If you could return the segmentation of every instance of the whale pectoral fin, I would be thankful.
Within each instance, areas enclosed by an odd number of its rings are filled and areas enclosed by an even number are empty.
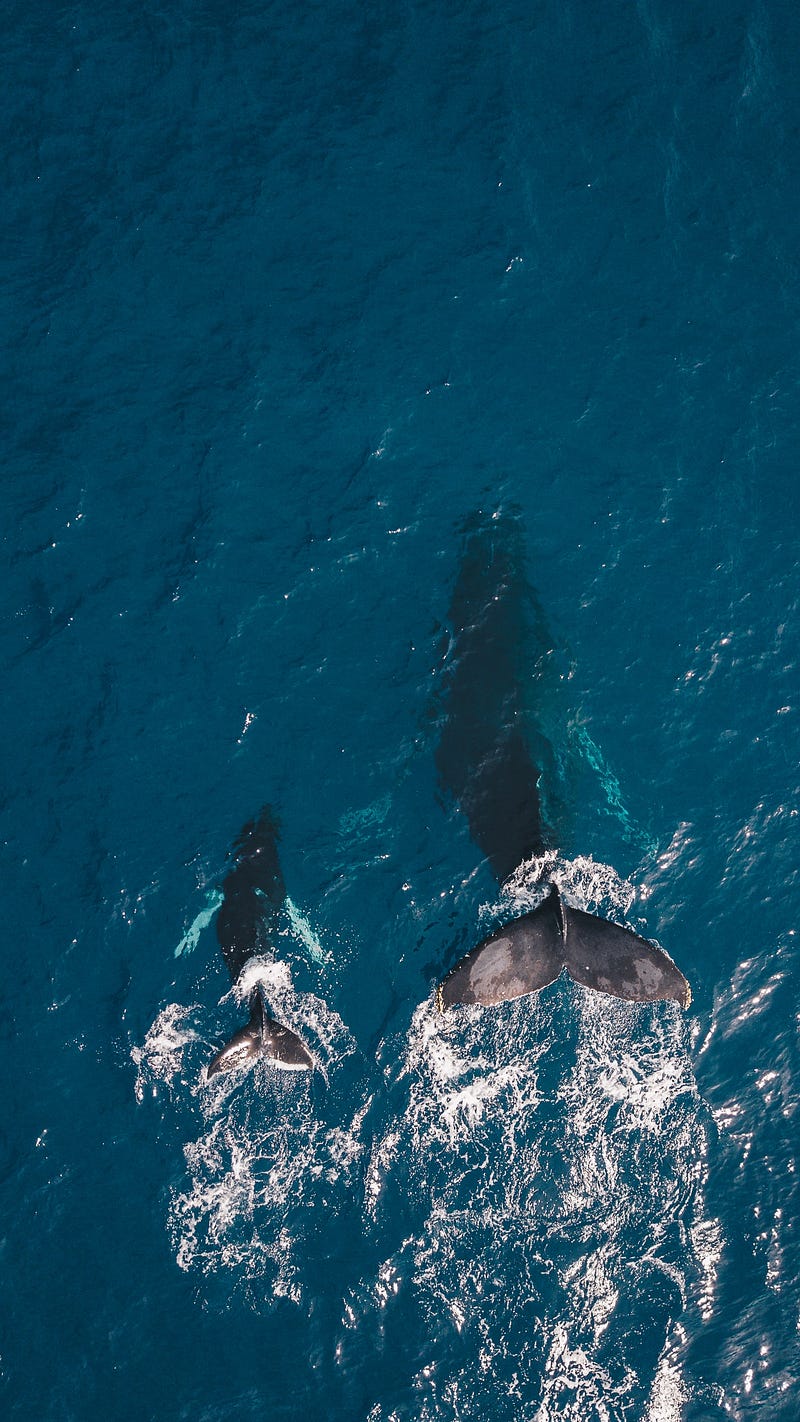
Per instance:
[[[219,1073],[251,1065],[260,1057],[286,1070],[311,1070],[314,1066],[314,1060],[302,1041],[296,1034],[267,1015],[260,992],[252,1000],[250,1017],[247,1025],[236,1032],[210,1062],[206,1070],[207,1079]]]
[[[557,978],[564,964],[560,905],[557,893],[552,892],[537,909],[513,921],[487,938],[463,958],[452,970],[437,989],[436,1000],[441,1011],[457,1003],[491,1005],[510,1000],[546,987]]]
[[[564,954],[568,973],[580,985],[630,1001],[645,1002],[673,999],[686,1009],[691,1002],[691,989],[686,979],[668,955],[662,949],[625,927],[566,905],[562,901],[565,929]]]

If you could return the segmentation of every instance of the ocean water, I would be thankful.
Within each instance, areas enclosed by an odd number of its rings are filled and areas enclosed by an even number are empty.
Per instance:
[[[9,5],[5,20],[3,317],[4,817],[2,1232],[4,1299],[0,1359],[2,1414],[65,1422],[292,1419],[356,1422],[694,1422],[713,1417],[793,1420],[800,1412],[798,881],[800,209],[800,12],[787,2],[479,4],[110,4]],[[560,982],[538,998],[437,1018],[433,984],[500,915],[527,902],[530,865],[499,895],[456,810],[438,793],[431,708],[462,520],[476,508],[517,508],[526,530],[529,576],[560,653],[553,744],[576,767],[557,869],[576,901],[619,914],[664,945],[692,981],[692,1008],[628,1006]],[[252,965],[276,1014],[303,1031],[321,1066],[311,1079],[268,1070],[203,1083],[206,1061],[239,1019],[211,922],[228,850],[241,825],[268,801],[280,810],[282,867],[292,903],[273,958]]]

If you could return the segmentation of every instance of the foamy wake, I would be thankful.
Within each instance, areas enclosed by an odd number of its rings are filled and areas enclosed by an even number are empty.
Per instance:
[[[235,1282],[258,1283],[263,1297],[287,1297],[301,1303],[306,1289],[306,1249],[310,1234],[318,1230],[318,1211],[327,1212],[354,1189],[353,1176],[364,1148],[360,1138],[361,1112],[346,1126],[328,1125],[315,1113],[307,1078],[277,1072],[262,1064],[253,1069],[249,1090],[231,1096],[223,1113],[212,1119],[208,1130],[183,1148],[190,1182],[172,1195],[168,1223],[178,1264],[185,1270],[198,1269],[203,1273],[232,1270]]]
[[[287,1074],[260,1063],[252,1072],[203,1080],[211,1044],[199,1038],[191,1009],[167,1008],[154,1025],[137,1059],[137,1095],[162,1082],[187,1093],[201,1129],[184,1148],[187,1175],[170,1197],[169,1227],[179,1266],[249,1284],[260,1299],[282,1296],[307,1304],[330,1286],[325,1253],[345,1215],[376,1262],[374,1273],[341,1281],[343,1308],[337,1354],[350,1348],[357,1359],[384,1336],[391,1319],[402,1336],[429,1338],[429,1358],[415,1350],[401,1398],[375,1403],[369,1422],[417,1422],[491,1415],[498,1422],[620,1422],[634,1415],[646,1422],[677,1422],[692,1391],[684,1372],[684,1339],[714,1312],[721,1235],[705,1206],[708,1113],[700,1100],[684,1041],[683,1018],[674,1004],[635,1005],[583,990],[563,978],[545,992],[490,1009],[461,1008],[441,1016],[429,1000],[416,1009],[407,1030],[381,1043],[382,1088],[346,1066],[356,1047],[341,1019],[318,997],[296,992],[287,965],[255,959],[234,994],[243,999],[260,982],[272,1013],[302,1036],[317,1058],[322,1074]],[[606,865],[552,857],[523,866],[498,902],[481,910],[487,925],[536,905],[552,878],[573,905],[622,920],[631,913],[635,890]]]
[[[141,1103],[147,1095],[157,1096],[160,1087],[169,1087],[181,1070],[185,1048],[200,1040],[196,1030],[189,1023],[199,1009],[174,1003],[163,1009],[148,1031],[143,1045],[132,1047],[131,1056],[137,1070],[134,1089],[137,1100]]]
[[[413,1381],[414,1407],[374,1407],[371,1422],[492,1415],[496,1418],[609,1422],[635,1415],[652,1422],[678,1422],[688,1387],[682,1377],[680,1316],[706,1317],[720,1253],[705,1246],[719,1237],[718,1225],[705,1214],[707,1122],[684,1043],[682,1016],[673,1004],[641,1007],[582,990],[564,979],[548,993],[487,1010],[467,1007],[440,1017],[429,1002],[415,1012],[400,1066],[389,1086],[394,1096],[390,1127],[373,1144],[366,1179],[366,1212],[382,1237],[403,1193],[416,1198],[419,1228],[385,1259],[370,1289],[348,1303],[342,1325],[356,1330],[369,1313],[386,1314],[402,1285],[387,1293],[385,1279],[404,1280],[440,1342]],[[544,868],[574,905],[620,918],[630,911],[634,890],[607,867],[583,859],[567,864],[554,859],[525,866],[505,892],[520,910],[539,900]],[[507,901],[486,911],[493,920],[509,908]],[[442,1328],[449,1330],[450,1342],[441,1348]]]
[[[319,1073],[286,1073],[263,1061],[247,1072],[222,1075],[198,1082],[194,1092],[207,1129],[184,1147],[189,1182],[173,1193],[168,1219],[178,1265],[206,1273],[227,1269],[250,1283],[258,1281],[266,1293],[300,1300],[303,1290],[303,1252],[312,1213],[326,1208],[348,1182],[364,1148],[359,1138],[360,1113],[348,1124],[324,1121],[320,1104],[335,1069],[356,1047],[343,1021],[317,996],[295,991],[288,965],[263,958],[251,960],[229,996],[245,1003],[256,986],[262,987],[271,1014],[300,1035],[314,1054]]]
[[[629,915],[637,891],[628,880],[622,879],[612,867],[587,856],[580,856],[570,860],[562,859],[555,851],[523,862],[503,887],[500,903],[486,906],[483,913],[494,918],[511,909],[518,913],[530,911],[543,899],[551,883],[556,883],[568,902],[589,912],[602,913],[611,918],[622,919]]]
[[[233,1283],[257,1283],[265,1294],[300,1299],[303,1291],[303,1247],[312,1213],[328,1207],[340,1193],[352,1196],[352,1173],[365,1148],[360,1136],[365,1106],[347,1123],[325,1118],[335,1072],[356,1046],[342,1020],[316,995],[296,992],[287,964],[254,958],[221,1004],[223,1022],[207,1023],[203,1034],[197,1029],[201,1011],[172,1003],[157,1017],[142,1046],[131,1051],[137,1070],[135,1089],[138,1100],[167,1088],[174,1097],[180,1096],[199,1120],[199,1135],[184,1146],[186,1175],[169,1200],[168,1225],[178,1265],[204,1273],[231,1272]],[[262,1061],[250,1069],[206,1079],[205,1068],[220,1037],[233,1028],[229,1001],[243,1005],[260,985],[272,1015],[300,1034],[314,1055],[318,1070],[314,1074],[284,1072]]]

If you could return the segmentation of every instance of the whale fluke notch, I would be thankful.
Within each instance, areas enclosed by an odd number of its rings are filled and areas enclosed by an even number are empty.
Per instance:
[[[441,1012],[458,1003],[493,1005],[540,990],[553,982],[564,968],[577,984],[630,1001],[649,1002],[672,999],[687,1009],[691,1000],[690,985],[666,952],[625,927],[566,905],[554,883],[545,899],[534,911],[517,918],[492,934],[458,962],[436,990],[436,1000]]]
[[[285,1070],[300,1071],[313,1070],[314,1060],[300,1037],[268,1015],[260,992],[255,992],[251,1000],[251,1010],[248,1023],[233,1035],[211,1061],[206,1070],[207,1078],[248,1065],[261,1058]]]

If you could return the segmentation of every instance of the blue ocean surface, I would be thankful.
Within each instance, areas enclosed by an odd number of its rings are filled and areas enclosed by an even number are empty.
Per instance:
[[[800,1018],[798,1014],[800,525],[800,10],[781,0],[396,4],[12,4],[4,24],[2,314],[4,623],[2,1037],[2,1415],[60,1422],[552,1422],[696,1422],[715,1417],[791,1422],[800,1415]],[[580,989],[565,977],[538,996],[438,1016],[432,988],[464,952],[526,900],[525,868],[502,894],[436,777],[434,701],[464,518],[513,509],[525,530],[529,575],[562,667],[543,713],[572,788],[557,856],[564,893],[662,943],[692,982],[692,1006],[636,1006]],[[306,1039],[319,1065],[309,1076],[268,1067],[205,1080],[207,1061],[241,1021],[212,922],[231,843],[265,803],[281,815],[281,864],[291,902],[271,956],[251,966],[275,1014]]]

